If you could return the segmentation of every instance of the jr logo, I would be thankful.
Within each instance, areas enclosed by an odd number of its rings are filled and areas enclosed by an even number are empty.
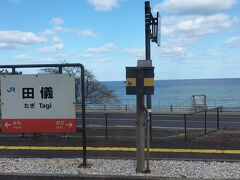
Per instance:
[[[7,92],[15,92],[15,87],[9,87],[11,88],[7,89]]]

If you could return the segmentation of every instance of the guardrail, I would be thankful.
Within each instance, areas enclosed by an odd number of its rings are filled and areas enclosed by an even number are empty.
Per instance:
[[[136,112],[136,106],[131,104],[101,104],[97,105],[86,105],[86,110],[89,112],[132,112]],[[152,107],[152,111],[156,113],[184,113],[188,114],[189,113],[193,113],[197,112],[195,107],[191,106],[174,105],[164,106],[159,106],[153,105]],[[233,112],[240,112],[240,106],[226,106],[222,107],[222,106],[220,107],[224,108],[224,111]],[[207,109],[214,109],[220,106],[214,107],[216,106],[207,106]],[[78,110],[82,107],[81,106],[77,104],[76,107],[77,111]],[[202,109],[205,109],[203,106]]]
[[[175,99],[177,98],[163,98],[159,99],[158,97],[153,96],[152,102],[152,106],[156,112],[162,112],[160,111],[170,112],[189,111],[194,109],[192,99],[191,97],[189,98]],[[88,108],[92,110],[98,110],[96,109],[104,110],[104,108],[108,110],[111,110],[120,109],[123,111],[135,111],[135,98],[123,99],[125,98],[120,98],[118,104],[106,104],[92,105],[88,105]],[[209,98],[207,97],[206,101],[207,108],[216,108],[222,106],[229,108],[238,109],[239,109],[240,112],[240,99],[222,98]]]
[[[115,105],[109,104],[111,105],[88,105],[86,106],[86,110],[89,112],[124,112],[136,112],[136,106],[134,105]],[[164,107],[153,107],[153,111],[156,112],[163,112],[168,113],[166,112],[177,113],[183,112],[187,113],[190,113],[195,111],[194,108],[190,107],[183,107],[171,106],[167,107],[163,106]],[[79,111],[81,106],[77,105],[76,107],[77,111],[78,109]]]

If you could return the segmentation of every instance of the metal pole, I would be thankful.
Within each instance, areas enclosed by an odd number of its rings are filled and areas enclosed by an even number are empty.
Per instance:
[[[151,10],[150,3],[149,1],[145,1],[145,50],[146,60],[151,61],[151,27]],[[147,105],[147,109],[150,110],[152,109],[151,95],[147,95],[146,97]],[[150,132],[152,132],[152,116],[151,113],[153,112],[149,112],[150,114]],[[152,138],[152,133],[151,134],[151,140]]]
[[[81,93],[82,91],[81,97],[82,95],[82,137],[83,153],[83,166],[87,166],[86,157],[86,124],[85,109],[85,83],[84,79],[85,73],[84,66],[81,66],[81,86],[82,90]]]
[[[149,129],[150,133],[150,140],[152,140],[152,113],[149,113],[149,119],[150,125]]]
[[[217,130],[219,130],[219,106],[217,109]]]
[[[151,60],[151,54],[150,50],[151,46],[150,44],[151,36],[151,28],[150,30],[151,22],[151,10],[150,3],[149,1],[145,1],[145,46],[146,50],[145,48],[146,52],[145,50],[146,58],[146,60]]]
[[[59,66],[58,69],[58,73],[61,74],[62,74],[62,66]],[[63,133],[63,138],[66,138],[66,133]]]
[[[146,60],[152,61],[151,60],[151,28],[150,30],[151,22],[151,10],[150,3],[149,1],[145,1],[145,50]],[[151,109],[151,95],[147,95],[147,109]],[[151,119],[151,116],[150,117]]]
[[[108,126],[107,117],[107,113],[105,113],[105,134],[106,140],[108,137]]]
[[[63,69],[61,65],[59,68],[59,74],[62,74],[62,69]]]
[[[205,129],[204,133],[206,136],[207,132],[207,111],[205,109]]]
[[[12,69],[12,74],[16,74],[16,70],[14,66]]]
[[[137,165],[136,172],[141,173],[145,172],[144,171],[145,153],[145,135],[144,118],[144,95],[137,95],[137,99],[136,101],[137,107],[136,111],[137,113],[137,121],[136,138],[136,149],[137,147],[136,153]]]
[[[186,118],[186,114],[184,114],[184,128],[185,132],[184,130],[185,134],[185,140],[184,138],[185,142],[187,139],[187,129]]]
[[[147,143],[146,141],[147,151],[146,156],[147,160],[145,173],[150,173],[150,167],[149,163],[150,155],[150,117],[148,111],[147,114]]]

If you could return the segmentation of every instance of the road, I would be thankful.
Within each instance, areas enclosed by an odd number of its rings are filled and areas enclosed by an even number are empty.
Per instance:
[[[102,113],[87,113],[86,118],[87,126],[94,127],[105,127],[107,122],[107,126],[112,127],[135,127],[136,123],[136,117],[134,113],[106,113],[108,114]],[[153,114],[152,119],[152,124],[153,128],[177,129],[184,129],[184,115],[178,115],[170,114],[166,115],[158,114]],[[229,115],[219,114],[219,128],[240,128],[240,115]],[[195,114],[193,115],[186,115],[187,129],[203,129],[205,126],[205,118],[204,114]],[[217,122],[218,122],[216,113],[210,113],[212,114],[207,114],[206,125],[208,129],[217,129]],[[77,115],[78,121],[78,125],[81,125],[81,118],[80,114]]]

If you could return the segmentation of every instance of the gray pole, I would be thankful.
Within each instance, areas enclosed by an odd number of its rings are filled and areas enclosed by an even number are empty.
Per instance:
[[[150,61],[151,63],[149,63],[152,67],[151,57],[151,28],[150,30],[151,22],[151,10],[150,3],[149,1],[145,1],[145,47],[146,61]],[[151,131],[153,130],[149,128],[152,127],[152,121],[151,110],[149,113],[149,118],[147,124],[148,122],[147,131],[147,136],[148,134],[147,141],[147,171],[150,172],[149,161],[149,131],[153,132]],[[147,109],[150,110],[152,109],[151,102],[151,95],[147,95],[146,97]],[[151,124],[148,123],[150,122]]]
[[[146,154],[147,158],[146,168],[145,172],[147,173],[150,173],[150,164],[149,166],[150,162],[149,164],[150,157],[150,153],[149,155],[150,149],[150,135],[149,137],[150,133],[149,129],[150,127],[150,123],[149,125],[150,121],[150,117],[148,112],[146,112],[147,114],[147,123],[146,121],[147,125],[147,142],[146,140],[147,150]]]
[[[151,40],[151,28],[150,30],[151,22],[151,12],[150,3],[149,1],[145,1],[145,49],[146,59],[147,61],[151,61],[151,44],[150,46]],[[152,109],[151,106],[152,102],[151,104],[151,95],[147,95],[147,109]],[[151,111],[150,113],[150,123],[151,121]]]
[[[146,60],[151,60],[150,47],[151,31],[150,27],[151,25],[151,12],[150,3],[149,1],[145,1],[145,48]]]
[[[81,89],[82,95],[81,93],[82,99],[82,140],[83,152],[82,150],[83,156],[82,154],[83,158],[83,166],[86,167],[87,165],[87,157],[86,152],[87,154],[86,149],[87,145],[86,144],[86,120],[85,109],[86,111],[85,106],[85,80],[84,82],[85,75],[85,71],[84,66],[81,65],[80,68],[81,66]]]
[[[137,101],[136,99],[137,109],[136,108],[137,116],[137,121],[136,138],[136,153],[137,165],[136,172],[141,173],[145,172],[144,171],[145,165],[145,134],[144,117],[144,95],[137,95]]]

